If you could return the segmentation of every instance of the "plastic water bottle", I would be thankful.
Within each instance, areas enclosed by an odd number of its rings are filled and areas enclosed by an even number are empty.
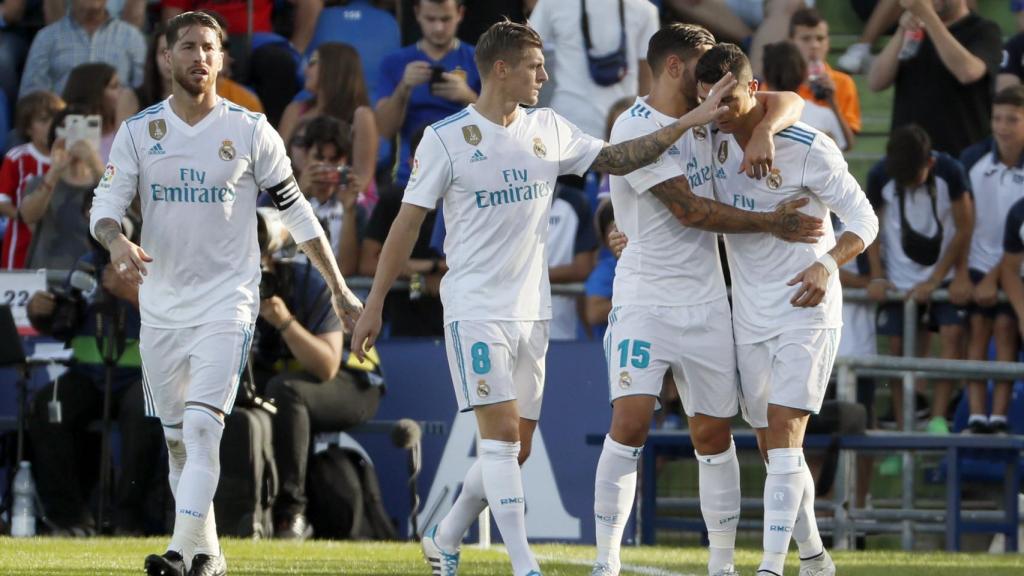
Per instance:
[[[915,29],[909,29],[905,30],[903,44],[897,58],[902,61],[911,59],[918,53],[921,44],[925,36],[924,28],[917,28]]]
[[[33,481],[30,461],[21,461],[13,485],[13,499],[11,537],[31,537],[36,535],[36,517],[34,503],[35,486]]]

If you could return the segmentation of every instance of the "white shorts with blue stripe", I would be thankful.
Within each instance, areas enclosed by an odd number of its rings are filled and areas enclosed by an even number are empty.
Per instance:
[[[520,417],[537,421],[540,415],[545,377],[545,359],[549,338],[549,321],[467,321],[452,321],[445,328],[446,349],[455,393],[460,411],[469,411],[475,407],[513,400],[517,401]]]
[[[175,427],[181,424],[186,403],[199,404],[229,415],[234,404],[239,382],[252,342],[254,324],[240,321],[219,321],[186,328],[165,329],[142,326],[139,346],[142,363],[146,415],[159,417],[164,426]]]

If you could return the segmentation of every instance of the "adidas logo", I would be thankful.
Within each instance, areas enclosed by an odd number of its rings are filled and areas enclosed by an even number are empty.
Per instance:
[[[668,151],[667,151],[669,155],[677,155],[681,154],[681,152],[679,148],[674,144],[669,147]]]
[[[482,161],[487,159],[487,156],[482,153],[478,148],[471,157],[470,163]]]
[[[158,142],[149,149],[148,154],[151,155],[163,155],[167,153],[162,147],[160,143]]]

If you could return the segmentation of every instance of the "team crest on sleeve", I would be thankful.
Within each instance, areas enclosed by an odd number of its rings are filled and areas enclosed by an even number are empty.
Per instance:
[[[768,188],[772,190],[777,190],[781,187],[782,183],[782,179],[781,172],[778,168],[772,168],[766,180]]]
[[[222,141],[222,145],[219,149],[219,156],[222,160],[227,161],[233,160],[235,156],[235,150],[232,141],[228,140]]]
[[[482,141],[482,134],[478,126],[474,124],[462,127],[464,139],[469,145],[476,146]]]
[[[696,139],[702,141],[707,138],[707,131],[704,125],[700,125],[693,128],[694,135]]]
[[[157,119],[149,121],[148,125],[148,131],[151,138],[155,140],[160,140],[166,135],[167,131],[166,123],[164,119]]]
[[[725,163],[728,158],[728,140],[723,140],[720,144],[717,154],[717,158],[720,163]]]
[[[535,137],[533,140],[533,151],[535,155],[539,158],[545,158],[547,153],[546,148],[541,138]]]
[[[622,371],[620,374],[618,383],[620,388],[627,389],[631,386],[632,382],[631,376],[628,371]]]
[[[484,379],[479,379],[477,387],[477,392],[478,396],[482,398],[486,398],[489,394],[490,390],[488,385]]]

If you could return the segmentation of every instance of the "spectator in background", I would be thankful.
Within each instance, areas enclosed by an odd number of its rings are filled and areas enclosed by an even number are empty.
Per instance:
[[[28,0],[1,0],[0,5],[0,89],[6,98],[7,102],[14,102],[18,96],[18,79],[21,72],[31,37],[35,34],[35,30],[28,30],[21,26]],[[0,114],[5,114],[6,110],[0,110]]]
[[[275,262],[271,257],[282,228],[274,208],[260,208],[258,220],[258,235],[264,268],[276,276],[278,289],[272,295],[262,294],[254,342],[254,364],[258,388],[265,381],[266,396],[274,401],[277,411],[273,424],[274,456],[280,480],[280,490],[274,503],[275,538],[305,539],[313,533],[306,517],[306,477],[313,433],[344,430],[368,420],[376,413],[383,390],[383,382],[377,375],[348,369],[343,363],[343,331],[339,320],[332,310],[330,293],[325,282],[308,261]],[[285,367],[289,361],[298,362],[298,369],[289,372]],[[372,352],[367,358],[377,358]]]
[[[998,304],[996,300],[1001,278],[1005,280],[1009,275],[1004,271],[1001,277],[999,263],[1003,256],[1004,245],[1020,230],[1006,230],[1007,215],[1018,201],[1024,197],[1024,87],[1017,86],[1003,89],[993,100],[992,136],[968,148],[960,158],[967,171],[976,207],[976,222],[968,259],[971,277],[975,283],[970,321],[971,335],[968,347],[968,359],[987,360],[990,340],[995,337],[996,359],[1002,361],[1017,361],[1020,339],[1018,334],[1021,315],[1015,316],[1013,306],[1006,304]],[[968,429],[974,433],[1007,432],[1006,415],[1008,411],[1012,382],[997,382],[990,418],[986,416],[986,382],[968,382],[970,409]],[[1017,256],[1010,256],[1007,270],[1020,261]],[[1019,251],[1013,242],[1014,253]]]
[[[314,52],[320,45],[330,42],[343,42],[354,47],[359,55],[366,88],[368,94],[375,94],[378,77],[382,61],[386,55],[401,48],[400,32],[394,14],[375,6],[370,0],[339,0],[320,11],[311,41],[305,51],[305,58],[311,58]]]
[[[123,90],[116,70],[110,65],[103,63],[87,63],[76,67],[71,71],[63,93],[63,99],[70,106],[76,106],[84,110],[86,114],[95,114],[101,117],[101,136],[98,152],[101,163],[105,164],[109,156],[115,132],[122,121],[139,110],[133,92]],[[123,95],[127,92],[130,96],[130,101],[125,109]]]
[[[444,335],[443,311],[439,296],[440,282],[445,270],[440,252],[430,246],[438,210],[428,210],[406,267],[399,276],[410,282],[409,293],[396,291],[389,292],[385,299],[384,318],[390,325],[389,335],[393,337],[440,337]],[[372,212],[363,244],[360,260],[360,275],[374,277],[385,240],[400,209],[404,192],[402,188],[392,184],[382,190],[378,201]],[[423,135],[425,125],[415,132],[410,143],[410,158],[414,157],[416,149]]]
[[[906,10],[900,18],[899,28],[881,53],[872,64],[869,76],[869,85],[876,93],[895,84],[892,129],[912,123],[922,126],[931,138],[934,149],[956,156],[971,142],[977,142],[989,134],[992,91],[1000,60],[1001,34],[998,25],[969,11],[965,0],[946,0],[940,3],[929,0],[900,0]]]
[[[456,38],[456,31],[465,11],[461,0],[418,0],[415,6],[416,19],[423,34],[423,39],[386,56],[381,65],[375,102],[376,118],[381,137],[389,140],[399,135],[400,142],[396,167],[395,184],[404,188],[411,169],[409,142],[414,131],[462,110],[468,104],[475,102],[481,87],[480,78],[474,59],[474,48]]]
[[[171,71],[166,52],[167,44],[164,24],[158,23],[151,34],[148,43],[143,83],[134,91],[141,108],[147,108],[171,96]],[[224,53],[224,67],[217,77],[217,94],[253,112],[264,113],[262,104],[254,93],[244,86],[229,78],[227,73],[230,69],[230,54]],[[226,23],[217,13],[210,14],[226,30]],[[223,44],[226,49],[229,44],[226,31]]]
[[[365,209],[357,203],[358,193],[349,165],[352,149],[349,125],[330,116],[319,116],[311,119],[304,129],[301,145],[304,150],[305,163],[298,179],[299,188],[308,196],[311,205],[326,232],[342,274],[352,276],[357,275],[361,240],[366,220]]]
[[[27,192],[27,186],[30,179],[44,176],[50,165],[49,133],[54,116],[64,108],[64,102],[55,94],[43,91],[31,93],[20,100],[16,106],[15,131],[25,143],[8,150],[0,167],[0,214],[10,219],[4,234],[0,256],[0,270],[23,269],[31,240],[31,229],[17,214]]]
[[[620,15],[620,0],[589,0],[583,3],[587,10],[587,31],[591,46],[589,50],[585,44],[580,1],[538,0],[529,21],[545,43],[545,52],[555,55],[551,76],[557,79],[550,106],[589,135],[599,138],[604,136],[604,120],[609,109],[616,101],[624,97],[647,93],[651,85],[651,72],[646,60],[648,40],[659,28],[657,8],[647,0],[622,0],[624,22]],[[613,75],[600,81],[592,76],[590,58],[618,54],[620,69],[618,77]],[[582,190],[582,177],[575,185]]]
[[[856,85],[850,76],[830,67],[826,60],[830,47],[829,26],[817,10],[810,8],[802,8],[796,12],[790,20],[789,37],[797,47],[807,64],[807,76],[797,92],[805,99],[818,105],[833,109],[844,126],[843,130],[851,149],[853,145],[853,134],[861,130],[861,110]]]
[[[608,199],[602,199],[596,211],[595,222],[601,245],[596,265],[585,282],[585,319],[594,338],[599,340],[603,339],[608,323],[608,316],[611,311],[614,280],[617,259],[609,248],[610,243],[609,235],[616,230],[612,202]]]
[[[120,433],[120,468],[113,499],[113,523],[116,533],[123,535],[141,535],[164,523],[164,500],[152,496],[166,493],[164,459],[161,455],[162,433],[159,421],[145,417],[143,384],[138,346],[140,319],[138,308],[138,288],[122,280],[110,264],[105,250],[90,245],[84,255],[74,254],[83,269],[90,269],[100,287],[87,298],[79,323],[65,326],[57,314],[58,298],[51,292],[36,292],[28,302],[28,315],[33,326],[42,334],[70,343],[73,354],[67,373],[36,392],[28,422],[34,455],[33,464],[40,499],[47,517],[55,526],[54,536],[94,536],[98,528],[90,510],[91,495],[97,480],[98,436],[87,432],[92,423],[103,416],[105,377],[102,352],[97,336],[101,320],[121,326],[125,338],[112,381],[112,414]],[[61,418],[53,422],[48,405],[52,400],[61,403]],[[88,222],[88,212],[77,215],[85,227]]]
[[[741,45],[748,46],[753,34],[753,28],[732,9],[730,0],[664,0],[663,5],[669,9],[677,21],[700,24],[712,32],[717,39]]]
[[[808,65],[796,45],[789,40],[765,46],[763,70],[766,88],[771,91],[796,91],[804,85],[807,75]],[[801,115],[801,121],[823,132],[834,140],[842,151],[850,150],[854,136],[849,126],[844,120],[836,104],[834,91],[830,91],[825,95],[828,106],[819,105],[815,101],[808,99]]]
[[[1002,59],[999,73],[996,84],[996,91],[998,92],[1007,87],[1011,86],[1020,85],[1024,80],[1024,32],[1020,32],[1007,41],[1003,49]]]
[[[595,252],[598,246],[595,236],[592,213],[583,191],[573,187],[560,184],[556,186],[549,217],[549,226],[546,247],[550,285],[581,283],[586,281],[594,267]],[[575,295],[552,295],[551,300],[552,317],[549,323],[549,338],[553,340],[576,340],[580,328],[578,311],[584,307],[583,299]]]
[[[93,191],[104,172],[104,166],[94,145],[86,140],[80,140],[66,147],[64,137],[58,137],[58,132],[66,129],[65,119],[72,114],[84,114],[84,109],[68,106],[54,117],[48,137],[48,142],[51,152],[51,167],[44,176],[32,179],[28,185],[19,212],[22,220],[33,229],[32,240],[27,257],[26,268],[72,269],[78,257],[91,248],[88,219],[82,216],[88,212]]]
[[[122,80],[131,87],[137,87],[142,83],[146,51],[145,39],[138,28],[110,16],[106,9],[104,0],[71,0],[71,8],[66,16],[42,29],[36,36],[31,45],[21,81],[20,95],[39,90],[61,93],[72,70],[83,63],[92,62],[104,62],[114,67]]]
[[[974,225],[974,219],[969,184],[960,164],[948,154],[932,151],[930,139],[923,129],[914,124],[894,130],[887,145],[887,156],[873,167],[870,173],[867,193],[879,216],[880,228],[879,241],[868,247],[870,258],[876,258],[880,250],[884,264],[884,276],[875,276],[867,286],[870,296],[877,301],[883,301],[888,289],[904,291],[921,305],[917,322],[921,355],[926,355],[929,348],[927,331],[939,333],[941,358],[962,360],[967,312],[971,283],[963,265]],[[901,355],[903,347],[903,303],[885,303],[878,308],[878,334],[889,336],[890,354]],[[932,433],[949,433],[946,416],[954,384],[950,381],[936,381],[928,430]],[[914,401],[902,398],[901,386],[893,386],[894,411],[899,423],[902,416],[902,401]],[[930,302],[932,291],[949,286],[950,302]]]
[[[320,45],[314,52],[307,63],[305,89],[312,94],[312,99],[294,101],[285,109],[278,131],[285,142],[290,141],[300,118],[327,115],[344,122],[351,131],[350,140],[352,147],[347,159],[351,162],[352,185],[356,193],[368,198],[371,207],[376,195],[376,187],[374,181],[377,148],[379,140],[375,115],[370,106],[358,53],[351,45],[331,42]]]

